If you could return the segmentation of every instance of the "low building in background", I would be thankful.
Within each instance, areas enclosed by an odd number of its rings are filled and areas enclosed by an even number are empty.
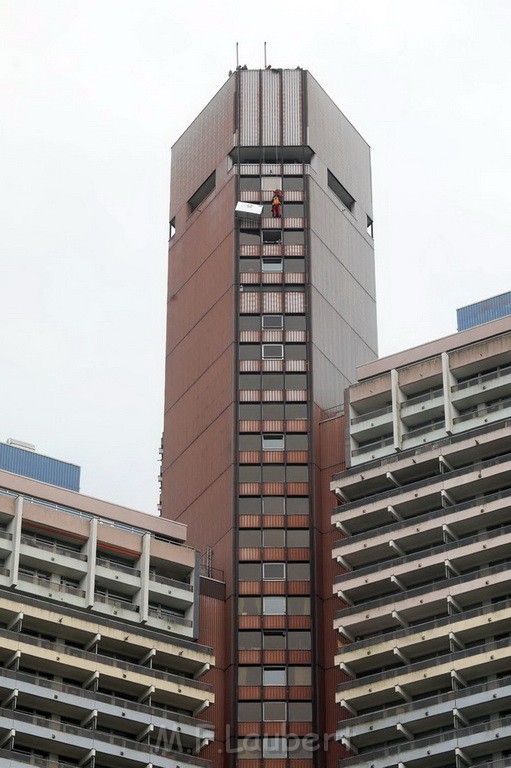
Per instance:
[[[345,678],[337,689],[337,701],[342,709],[337,737],[355,755],[342,762],[343,768],[453,768],[480,765],[505,768],[511,764],[511,558],[511,315],[358,368],[358,382],[348,389],[346,398],[348,470],[335,476],[331,486],[340,503],[332,518],[341,535],[332,552],[343,570],[333,586],[341,602],[334,625],[343,644],[336,658]]]
[[[22,475],[39,481],[77,492],[80,490],[80,476],[81,468],[77,465],[37,453],[34,445],[10,438],[4,443],[0,443],[0,470]]]
[[[502,294],[465,306],[457,310],[457,323],[458,331],[460,331],[501,318],[506,316],[511,315],[511,291]]]
[[[83,768],[171,768],[210,765],[197,754],[215,737],[211,724],[204,721],[209,704],[215,702],[212,686],[200,680],[214,663],[211,648],[198,644],[200,555],[185,545],[186,526],[101,501],[0,470],[0,765],[9,766],[35,765],[46,768],[77,765]]]

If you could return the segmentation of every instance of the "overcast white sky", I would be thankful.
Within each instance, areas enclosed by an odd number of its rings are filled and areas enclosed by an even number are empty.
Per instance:
[[[455,308],[511,289],[510,245],[511,185],[511,3],[507,0],[298,0],[278,3],[223,0],[0,0],[0,440],[13,437],[35,443],[39,451],[82,465],[82,492],[154,513],[157,501],[158,449],[162,426],[170,146],[223,83],[235,62],[235,41],[240,41],[240,63],[256,68],[263,65],[263,40],[268,42],[268,62],[275,66],[308,68],[372,146],[380,354],[389,353],[456,331]]]

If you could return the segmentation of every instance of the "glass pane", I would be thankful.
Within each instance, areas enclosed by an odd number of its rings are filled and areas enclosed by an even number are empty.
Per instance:
[[[285,413],[286,419],[306,419],[308,414],[307,407],[307,403],[287,403],[285,407]]]
[[[306,581],[310,580],[310,563],[288,563],[288,579],[291,581]]]
[[[263,547],[285,547],[285,529],[264,529],[263,534]]]
[[[284,403],[263,403],[261,411],[262,413],[262,418],[265,420],[284,420]]]
[[[311,668],[306,666],[294,666],[288,667],[288,679],[289,685],[294,686],[306,686],[311,685],[312,679]]]
[[[261,514],[261,501],[260,497],[239,497],[239,514]]]
[[[256,419],[256,420],[261,418],[261,406],[259,403],[251,404],[244,403],[239,405],[239,418],[242,419]]]
[[[285,633],[281,632],[263,632],[263,648],[267,650],[284,650],[286,647],[286,637]]]
[[[256,581],[261,580],[261,563],[239,563],[239,577],[240,581]]]
[[[261,530],[241,530],[239,533],[239,548],[261,547]]]
[[[238,702],[238,720],[241,722],[253,722],[261,720],[261,706],[260,702]]]
[[[261,388],[265,390],[280,389],[284,388],[284,374],[276,374],[262,373],[262,383]]]
[[[310,540],[310,534],[309,530],[299,529],[289,529],[287,533],[287,546],[290,547],[297,548],[308,547]]]
[[[261,478],[261,467],[252,465],[243,465],[239,467],[239,482],[243,483],[256,482],[260,482]]]
[[[263,669],[263,674],[262,678],[264,686],[269,686],[273,685],[278,686],[282,686],[286,685],[286,667],[268,667]]]
[[[288,497],[287,502],[287,513],[294,515],[309,515],[309,501],[308,497],[300,497]]]
[[[241,315],[239,318],[239,326],[240,330],[259,330],[260,315]]]
[[[276,701],[271,702],[263,702],[263,720],[266,722],[282,722],[286,720],[286,710],[287,712],[286,702]]]
[[[238,669],[238,685],[261,685],[261,668],[258,666],[252,666],[244,667],[240,666]]]
[[[253,615],[253,616],[261,614],[261,598],[254,596],[243,596],[238,598],[238,614],[241,615]]]
[[[274,514],[281,515],[285,514],[285,501],[284,497],[276,496],[268,496],[263,498],[263,514]]]
[[[285,758],[287,755],[287,742],[285,738],[281,737],[263,737],[263,758],[268,759],[274,759]]]
[[[239,437],[239,451],[257,451],[261,449],[261,436],[258,434],[240,434]]]
[[[310,597],[288,597],[288,615],[310,615]]]
[[[286,434],[286,446],[287,450],[304,451],[308,450],[308,434]]]
[[[282,596],[267,596],[263,598],[263,615],[284,615],[286,611],[286,598]]]
[[[294,650],[311,650],[311,636],[310,632],[306,631],[292,631],[288,633],[288,648]]]
[[[307,356],[307,349],[305,344],[290,344],[286,345],[285,352],[285,356],[287,360],[305,360]]]
[[[287,330],[306,330],[306,315],[287,315],[285,319],[285,326]]]
[[[284,176],[282,189],[284,191],[302,191],[304,188],[304,180],[302,176],[297,177]]]
[[[306,389],[307,383],[307,379],[306,374],[286,374],[285,381],[285,385],[286,389],[297,390]]]
[[[261,649],[261,633],[258,631],[243,631],[238,633],[238,644],[239,648],[244,650],[257,649]]]
[[[263,482],[285,482],[285,469],[284,465],[265,465],[263,468]]]
[[[263,563],[263,579],[268,581],[273,580],[285,580],[285,563]]]
[[[307,465],[290,465],[287,467],[286,480],[289,482],[308,482],[308,469]]]
[[[312,719],[312,702],[298,702],[294,701],[289,703],[289,720],[295,722],[310,722]]]
[[[240,390],[255,390],[260,389],[261,383],[261,378],[259,374],[241,374],[239,379],[240,385]]]

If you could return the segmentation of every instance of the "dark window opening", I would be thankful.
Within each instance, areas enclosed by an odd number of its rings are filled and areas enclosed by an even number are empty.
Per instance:
[[[281,242],[282,235],[279,230],[263,230],[263,244],[273,244],[277,243],[277,244]]]
[[[351,212],[353,211],[355,200],[352,196],[332,173],[328,169],[328,185],[330,188],[347,209]]]
[[[188,204],[190,209],[190,213],[197,209],[198,207],[215,188],[216,180],[216,170],[212,173],[195,192],[188,201]]]
[[[373,230],[373,221],[368,215],[367,218],[367,228],[366,226],[367,232],[370,236],[372,238],[374,237]]]
[[[175,216],[169,223],[169,239],[170,239],[174,236],[176,231],[175,222]]]

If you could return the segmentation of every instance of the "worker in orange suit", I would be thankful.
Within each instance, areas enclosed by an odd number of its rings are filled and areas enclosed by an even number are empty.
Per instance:
[[[281,190],[276,190],[273,192],[272,203],[272,218],[280,218],[282,214],[282,199],[283,195]]]

